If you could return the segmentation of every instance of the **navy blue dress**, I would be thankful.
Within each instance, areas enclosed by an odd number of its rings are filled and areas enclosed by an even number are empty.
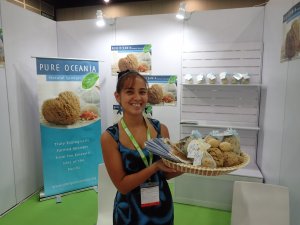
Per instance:
[[[173,202],[167,181],[163,173],[160,171],[151,176],[151,182],[159,182],[159,187],[160,205],[141,208],[140,190],[140,186],[130,192],[124,195],[117,191],[114,203],[113,222],[114,225],[173,225],[174,217]],[[127,174],[133,174],[145,168],[145,166],[137,150],[128,149],[119,142],[119,131],[118,124],[116,124],[106,129],[118,144],[118,147],[121,154],[124,165],[124,168]],[[161,137],[160,130],[160,121],[148,118],[158,133],[158,137]],[[149,161],[149,153],[146,149],[142,149],[148,161]],[[160,160],[159,156],[153,155],[153,162]]]

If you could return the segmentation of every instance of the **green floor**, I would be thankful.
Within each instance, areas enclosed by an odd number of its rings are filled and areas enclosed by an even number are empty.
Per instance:
[[[55,199],[52,199],[40,202],[37,194],[33,196],[2,217],[0,217],[0,225],[95,225],[97,220],[97,193],[93,190],[86,191],[68,195],[62,197],[62,203],[56,204]],[[206,208],[174,203],[175,217],[175,225],[230,225],[230,218],[231,214],[230,212]]]

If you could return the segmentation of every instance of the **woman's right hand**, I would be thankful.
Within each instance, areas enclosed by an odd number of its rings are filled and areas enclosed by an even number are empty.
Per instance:
[[[155,165],[156,169],[167,173],[173,173],[177,172],[176,170],[169,167],[165,165],[161,159],[157,161],[152,165]]]

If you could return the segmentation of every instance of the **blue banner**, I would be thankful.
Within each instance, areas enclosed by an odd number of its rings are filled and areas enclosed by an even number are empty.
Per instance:
[[[99,86],[99,74],[98,61],[88,60],[67,59],[45,58],[37,58],[36,63],[38,86],[41,136],[43,166],[44,186],[44,196],[46,197],[98,185],[98,164],[103,162],[99,140],[101,133],[100,97]]]

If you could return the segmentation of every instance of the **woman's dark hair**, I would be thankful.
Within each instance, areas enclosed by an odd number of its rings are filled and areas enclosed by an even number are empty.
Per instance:
[[[143,76],[138,72],[134,70],[127,70],[118,73],[118,79],[116,87],[116,92],[119,94],[124,87],[124,83],[125,85],[126,81],[130,81],[130,86],[133,86],[137,77],[138,77],[142,78],[145,82],[145,83],[148,88],[148,83],[144,76]]]

